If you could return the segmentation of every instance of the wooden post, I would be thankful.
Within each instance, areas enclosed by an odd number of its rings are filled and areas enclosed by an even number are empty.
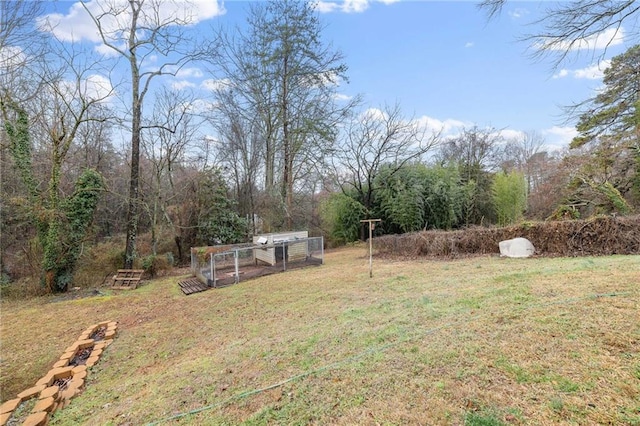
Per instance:
[[[381,219],[365,219],[367,220],[362,220],[359,222],[364,223],[368,223],[369,225],[369,275],[371,279],[372,277],[372,232],[375,228],[375,222],[381,222]]]

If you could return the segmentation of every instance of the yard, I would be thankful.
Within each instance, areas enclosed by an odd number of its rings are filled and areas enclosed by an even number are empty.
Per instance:
[[[271,275],[232,286],[184,296],[177,284],[179,276],[150,281],[136,290],[116,293],[102,288],[103,295],[60,301],[52,297],[21,301],[1,301],[1,397],[4,402],[38,381],[85,327],[104,320],[119,321],[119,335],[88,374],[85,391],[52,418],[51,425],[230,424],[416,424],[453,425],[640,424],[640,256],[512,259],[485,256],[452,261],[374,259],[374,276],[370,279],[365,246],[327,252],[324,266]]]

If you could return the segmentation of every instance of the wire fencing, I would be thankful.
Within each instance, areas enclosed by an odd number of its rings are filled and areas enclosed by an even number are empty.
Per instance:
[[[201,281],[211,287],[222,287],[252,278],[304,267],[322,265],[324,260],[323,237],[312,237],[310,238],[299,238],[273,242],[272,244],[243,244],[192,248],[191,253],[191,265],[192,273]]]

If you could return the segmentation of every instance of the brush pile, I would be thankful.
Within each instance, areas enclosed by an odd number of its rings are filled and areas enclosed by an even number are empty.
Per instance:
[[[374,245],[378,254],[390,256],[413,257],[439,257],[452,258],[478,255],[499,254],[499,242],[518,237],[526,238],[532,242],[538,256],[559,256],[568,257],[625,254],[640,254],[640,216],[616,217],[608,216],[594,218],[587,220],[566,221],[528,222],[515,226],[499,228],[476,227],[453,231],[425,231],[400,235],[388,235],[374,238]]]

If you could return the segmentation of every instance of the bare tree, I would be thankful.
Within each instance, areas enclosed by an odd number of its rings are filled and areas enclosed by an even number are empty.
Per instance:
[[[475,126],[471,128],[463,130],[462,134],[455,138],[449,139],[442,144],[439,155],[439,160],[443,163],[453,162],[457,164],[461,167],[461,177],[467,181],[472,180],[477,180],[481,173],[491,171],[497,169],[500,161],[500,145],[503,141],[503,137],[493,128],[481,128]]]
[[[44,2],[28,0],[5,0],[0,3],[0,81],[4,93],[13,86],[11,78],[24,71],[24,67],[30,62],[38,59],[36,54],[42,51],[44,38],[42,34],[34,30],[36,19],[43,11]]]
[[[103,43],[127,61],[129,65],[131,84],[131,102],[130,106],[131,130],[131,170],[128,201],[127,228],[124,268],[132,268],[135,255],[135,250],[139,216],[140,141],[143,128],[142,117],[142,108],[154,78],[164,75],[174,75],[188,63],[198,58],[202,48],[193,38],[188,38],[187,29],[193,18],[184,12],[166,13],[167,5],[157,0],[129,0],[126,5],[120,1],[109,0],[100,3],[92,2],[95,7],[90,7],[87,1],[81,3],[95,24]],[[143,63],[156,55],[165,58],[166,62],[158,64],[153,68],[142,68]]]
[[[555,2],[547,7],[543,17],[536,23],[543,24],[542,29],[539,33],[531,35],[526,38],[540,54],[550,54],[555,57],[555,66],[559,65],[572,50],[579,49],[594,50],[596,38],[600,45],[609,46],[622,30],[623,24],[627,24],[631,26],[625,33],[637,38],[640,13],[640,3],[633,0],[580,0],[568,2]],[[484,0],[478,5],[492,17],[498,15],[508,0]],[[611,31],[606,35],[607,29]]]
[[[419,125],[415,120],[404,118],[399,104],[393,106],[385,105],[382,110],[376,109],[369,109],[362,114],[353,118],[347,125],[344,134],[343,140],[338,149],[335,158],[334,168],[338,174],[346,175],[341,189],[346,193],[352,190],[356,192],[358,200],[369,212],[372,206],[375,189],[374,180],[380,169],[384,164],[392,168],[390,174],[395,173],[409,162],[419,160],[440,142],[440,134],[427,134],[427,130]]]
[[[545,143],[545,139],[536,132],[524,132],[521,138],[513,139],[507,141],[503,150],[503,169],[507,170],[514,169],[523,173],[527,181],[527,190],[532,191],[537,183],[538,170],[540,154]]]
[[[238,29],[234,35],[221,31],[220,53],[215,59],[223,77],[217,83],[213,90],[219,104],[213,121],[214,126],[220,130],[221,126],[227,128],[229,119],[244,122],[241,126],[245,132],[255,132],[254,138],[261,144],[260,153],[264,165],[262,182],[264,191],[268,194],[273,194],[276,190],[277,152],[280,146],[278,141],[282,126],[277,107],[278,99],[277,85],[269,68],[269,63],[264,58],[269,46],[269,41],[262,32],[265,18],[262,7],[253,5],[248,18],[249,28],[245,33]],[[240,127],[236,124],[233,128],[237,131]]]
[[[39,80],[28,65],[41,56],[35,54],[41,46],[42,35],[33,30],[35,19],[41,13],[44,3],[39,1],[23,0],[0,1],[0,103],[6,104],[15,102],[20,103],[24,99],[31,97],[38,90]],[[0,130],[0,235],[0,281],[12,274],[6,262],[10,251],[18,251],[14,248],[19,244],[19,235],[24,233],[25,223],[19,220],[15,208],[9,201],[24,195],[21,187],[19,174],[10,173],[14,166],[9,150],[10,142],[4,125]],[[3,116],[0,120],[3,124],[7,117]]]
[[[150,188],[150,196],[144,204],[149,214],[151,226],[152,254],[157,254],[158,228],[161,222],[166,222],[177,236],[174,225],[167,211],[168,206],[174,201],[180,189],[176,189],[174,175],[175,168],[183,161],[187,151],[197,138],[198,123],[203,121],[192,113],[194,101],[193,96],[186,92],[180,92],[164,89],[155,98],[154,110],[141,140],[144,154],[150,165],[150,176],[148,184]]]
[[[43,80],[39,72],[45,64],[43,62],[47,52],[45,48],[45,35],[36,29],[36,18],[42,13],[44,2],[40,1],[20,0],[0,1],[0,99],[6,102],[16,102],[20,103],[28,99],[40,90]],[[7,142],[0,138],[3,147]]]
[[[25,206],[27,214],[37,231],[37,237],[43,250],[43,280],[50,291],[64,291],[70,282],[80,250],[80,245],[97,203],[101,177],[94,171],[78,173],[67,172],[65,168],[72,146],[83,127],[92,122],[107,120],[103,115],[94,114],[94,110],[112,94],[111,86],[98,88],[90,84],[90,72],[96,68],[96,63],[80,57],[76,52],[64,49],[60,44],[60,50],[52,51],[37,73],[41,76],[40,88],[24,106],[8,97],[1,98],[2,116],[9,142],[9,152],[19,172],[27,193]],[[36,165],[34,147],[38,147],[47,154],[47,161],[40,162],[39,167],[46,165],[46,184],[41,181]],[[70,188],[77,191],[70,198],[63,194],[71,192],[62,190],[65,181],[76,181]],[[36,144],[32,143],[32,138],[37,140]]]
[[[233,177],[233,184],[238,205],[238,211],[241,216],[250,218],[251,232],[256,232],[255,216],[257,207],[256,193],[258,186],[258,174],[263,169],[265,150],[265,140],[269,139],[268,131],[266,135],[263,128],[264,121],[258,116],[251,116],[247,114],[253,109],[245,109],[244,96],[228,87],[221,87],[217,92],[219,104],[213,123],[220,137],[218,148],[218,156],[223,166]]]
[[[248,18],[249,30],[226,48],[220,65],[231,85],[231,89],[243,95],[242,106],[249,107],[243,115],[250,119],[252,129],[262,132],[260,136],[265,164],[264,186],[274,210],[284,209],[277,216],[284,216],[283,227],[291,229],[293,225],[294,196],[297,188],[297,180],[310,175],[325,158],[335,141],[337,123],[344,119],[346,113],[355,103],[337,104],[335,96],[339,82],[346,80],[346,66],[341,53],[322,41],[321,34],[323,29],[316,12],[310,3],[291,0],[275,0],[252,5]]]
[[[40,1],[26,0],[6,0],[0,3],[0,50],[10,46],[19,46],[33,29],[32,27],[36,17],[40,15],[43,9],[44,2]]]
[[[467,195],[463,213],[465,220],[465,225],[481,224],[486,220],[492,220],[494,212],[491,197],[492,172],[496,171],[500,166],[501,154],[501,147],[503,139],[499,132],[492,128],[481,128],[475,126],[469,129],[464,129],[461,135],[443,143],[437,158],[443,164],[453,164],[457,166]]]

